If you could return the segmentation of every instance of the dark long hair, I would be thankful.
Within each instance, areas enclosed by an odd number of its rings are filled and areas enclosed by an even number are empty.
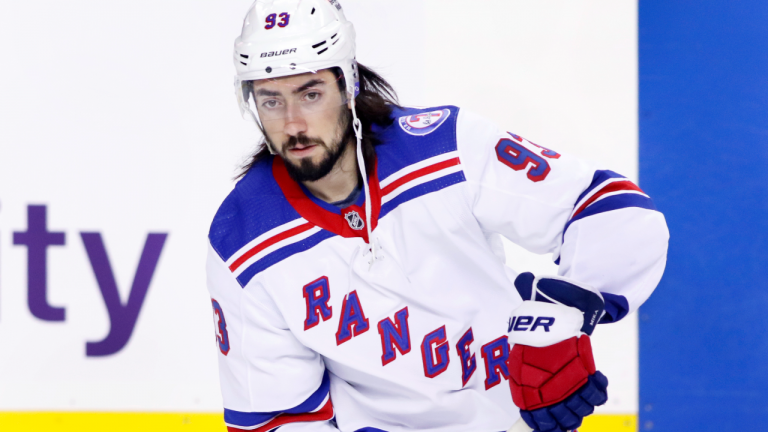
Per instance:
[[[372,130],[372,125],[383,127],[391,125],[393,121],[391,114],[393,107],[399,107],[399,102],[395,90],[383,77],[368,67],[358,63],[358,67],[360,90],[355,100],[356,113],[362,124],[362,148],[367,172],[371,172],[375,158],[375,152],[374,147],[382,143]],[[263,137],[255,152],[242,166],[236,179],[243,177],[260,161],[269,157],[270,153],[266,145],[266,141]],[[347,130],[344,134],[344,139],[351,139],[355,136],[352,130],[351,112],[347,111],[350,118],[347,124]],[[345,92],[345,84],[343,79],[338,80],[340,91]],[[337,78],[342,77],[341,69],[335,67],[333,71]]]

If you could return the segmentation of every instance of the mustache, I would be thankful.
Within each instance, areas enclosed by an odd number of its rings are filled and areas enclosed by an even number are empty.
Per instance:
[[[315,145],[326,146],[325,142],[322,139],[314,137],[309,137],[305,135],[301,134],[296,136],[290,136],[285,142],[283,146],[284,150],[289,150],[295,147],[299,144],[306,146],[309,145]]]

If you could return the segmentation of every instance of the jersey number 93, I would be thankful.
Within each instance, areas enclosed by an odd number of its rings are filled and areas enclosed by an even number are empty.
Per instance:
[[[230,349],[228,334],[223,310],[219,304],[215,299],[212,299],[212,303],[214,316],[214,322],[216,330],[216,338],[217,344],[222,354],[226,356]]]

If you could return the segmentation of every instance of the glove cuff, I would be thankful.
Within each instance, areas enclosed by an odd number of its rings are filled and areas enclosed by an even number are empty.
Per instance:
[[[528,302],[558,305],[579,310],[582,315],[582,325],[579,332],[590,335],[604,313],[605,302],[600,292],[593,287],[559,276],[544,276],[536,277],[530,273],[521,273],[516,279],[514,284],[524,303]]]

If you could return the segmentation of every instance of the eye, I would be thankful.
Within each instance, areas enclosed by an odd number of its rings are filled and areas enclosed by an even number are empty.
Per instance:
[[[305,95],[305,99],[309,101],[315,101],[320,99],[322,93],[313,91],[311,92],[310,92]]]
[[[270,99],[268,100],[267,100],[262,103],[262,107],[269,109],[273,109],[277,107],[279,104],[278,100]]]

